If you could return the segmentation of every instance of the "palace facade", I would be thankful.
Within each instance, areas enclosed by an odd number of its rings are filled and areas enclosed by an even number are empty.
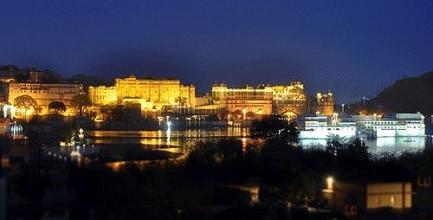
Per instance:
[[[317,93],[315,98],[309,100],[303,85],[300,81],[294,81],[287,85],[260,85],[256,87],[248,86],[241,88],[230,88],[224,83],[212,85],[212,94],[213,104],[221,108],[225,108],[228,112],[242,117],[249,118],[248,116],[258,116],[276,114],[283,115],[288,118],[292,119],[309,112],[319,112],[330,117],[334,112],[335,100],[333,95],[331,92],[325,93]]]
[[[271,86],[273,94],[273,113],[284,115],[288,117],[292,118],[296,117],[305,113],[306,109],[307,96],[302,83],[298,81],[294,81],[287,85],[279,85]]]
[[[27,95],[33,98],[36,103],[36,106],[33,106],[31,110],[25,114],[31,114],[35,110],[40,114],[45,114],[49,113],[49,104],[53,102],[62,102],[66,108],[65,115],[75,115],[76,111],[72,101],[74,96],[84,93],[82,85],[78,83],[54,83],[56,84],[30,82],[24,83],[15,82],[11,82],[6,85],[7,89],[6,97],[8,102],[15,105],[17,99],[21,96]],[[17,114],[18,117],[22,116],[22,109],[20,110],[18,106],[16,106],[18,111]]]
[[[298,81],[294,81],[288,85],[260,85],[256,87],[248,86],[241,88],[230,88],[225,84],[214,84],[212,88],[212,97],[215,103],[219,104],[227,109],[227,111],[232,113],[239,112],[253,116],[254,115],[271,115],[272,113],[284,115],[290,118],[293,118],[306,112],[307,97],[302,83]]]
[[[194,107],[196,104],[195,89],[194,85],[185,85],[181,84],[180,80],[174,79],[139,79],[132,75],[126,78],[115,78],[115,86],[109,87],[105,86],[89,87],[89,97],[94,104],[99,105],[134,103],[139,103],[142,110],[150,110],[154,109],[159,110],[165,107],[177,106],[184,107]]]
[[[247,86],[244,88],[229,88],[226,84],[222,83],[220,84],[214,84],[212,87],[212,97],[215,103],[225,108],[228,112],[236,115],[240,117],[246,118],[248,113],[252,117],[272,114],[272,107],[273,93],[271,87],[259,87],[255,88],[251,86]]]
[[[314,113],[318,113],[322,115],[331,116],[333,115],[335,106],[335,99],[333,93],[332,93],[328,91],[327,93],[317,93],[315,99],[312,100],[311,107],[311,111]]]

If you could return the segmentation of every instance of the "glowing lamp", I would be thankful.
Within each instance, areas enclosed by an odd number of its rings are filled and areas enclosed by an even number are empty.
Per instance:
[[[326,179],[327,187],[328,190],[333,190],[334,186],[334,178],[332,176],[328,176]]]

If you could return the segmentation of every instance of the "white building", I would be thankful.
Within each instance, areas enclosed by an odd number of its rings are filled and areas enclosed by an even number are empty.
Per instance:
[[[302,139],[323,139],[330,138],[334,137],[348,139],[356,137],[356,127],[355,122],[352,121],[351,118],[339,118],[338,114],[334,113],[334,115],[329,119],[327,116],[321,115],[308,116],[304,118],[305,122],[304,129],[300,131],[299,137]]]
[[[350,117],[342,118],[338,116],[335,112],[331,118],[321,115],[308,116],[304,118],[305,124],[304,128],[300,133],[300,139],[325,139],[330,137],[349,138],[353,138],[360,135],[370,137],[421,137],[425,136],[425,131],[424,116],[420,113],[399,113],[388,115],[383,117],[379,115],[354,115]]]
[[[424,116],[419,112],[417,113],[398,113],[390,115],[385,116],[375,115],[358,115],[352,116],[357,126],[361,132],[367,136],[372,137],[418,137],[425,136],[425,131]]]

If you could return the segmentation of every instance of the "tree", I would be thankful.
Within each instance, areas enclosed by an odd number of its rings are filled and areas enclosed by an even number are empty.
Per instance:
[[[48,106],[49,111],[50,110],[54,110],[56,114],[63,112],[64,112],[66,111],[66,107],[64,103],[59,101],[53,101],[55,102],[51,102]]]
[[[256,115],[254,115],[256,114],[252,112],[248,112],[245,114],[246,118],[246,119],[250,120],[254,119]]]
[[[181,111],[181,114],[185,106],[187,106],[188,101],[186,97],[183,97],[179,96],[175,98],[175,101],[178,105]]]
[[[175,102],[181,107],[187,106],[186,105],[188,101],[186,97],[184,97],[178,96],[177,98],[176,96]]]
[[[79,95],[74,96],[72,102],[75,107],[79,110],[79,115],[82,116],[82,114],[85,108],[91,105],[91,102],[88,96],[83,94],[79,94]]]
[[[14,106],[21,110],[19,111],[24,111],[24,116],[27,117],[27,112],[32,109],[36,109],[37,105],[37,103],[35,99],[28,95],[22,95],[17,97],[14,100]]]

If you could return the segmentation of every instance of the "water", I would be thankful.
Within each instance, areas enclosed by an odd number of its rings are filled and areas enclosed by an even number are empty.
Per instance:
[[[219,130],[190,130],[180,131],[176,130],[142,131],[89,131],[88,133],[95,145],[137,145],[144,149],[182,148],[183,146],[193,144],[198,141],[202,141],[233,137],[241,139],[245,145],[250,140],[248,128],[235,128],[231,127]],[[407,151],[416,151],[421,150],[428,146],[431,146],[431,135],[424,137],[389,137],[369,139],[363,139],[362,141],[367,146],[370,153],[401,153]],[[327,144],[327,139],[300,139],[300,145],[307,149],[314,147],[325,148]]]
[[[431,146],[431,138],[426,136],[427,137],[385,137],[379,138],[363,139],[362,142],[368,147],[368,151],[373,154],[380,154],[385,153],[400,154],[404,152],[411,152],[423,150],[427,146]],[[326,148],[328,140],[324,139],[300,139],[300,144],[305,148],[310,148],[314,147],[324,149]]]
[[[91,137],[92,141],[95,145],[116,145],[135,144],[139,144],[146,148],[154,148],[154,149],[170,147],[181,147],[187,144],[202,141],[226,138],[239,138],[242,140],[249,136],[249,130],[246,128],[235,127],[237,128],[229,128],[218,130],[204,130],[200,129],[194,130],[186,130],[182,131],[174,130],[144,131],[90,131],[86,133]]]

